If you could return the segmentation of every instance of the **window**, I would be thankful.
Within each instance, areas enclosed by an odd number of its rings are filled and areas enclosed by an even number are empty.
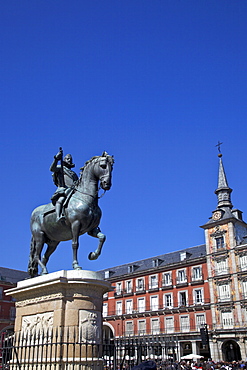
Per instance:
[[[103,294],[103,299],[107,299],[108,297],[108,292],[107,292]]]
[[[226,301],[230,299],[231,298],[230,289],[230,285],[226,283],[224,284],[222,284],[218,286],[219,292],[219,300],[222,301]]]
[[[179,301],[178,299],[179,303],[179,306],[186,306],[187,304],[187,292],[185,291],[181,292],[179,292]]]
[[[186,274],[184,269],[182,270],[178,270],[177,274],[178,282],[178,283],[182,283],[187,281],[187,279]]]
[[[132,291],[132,282],[133,281],[129,280],[125,282],[125,285],[126,293],[131,293]]]
[[[107,303],[103,303],[103,308],[102,313],[103,317],[109,316],[108,315],[108,304]]]
[[[205,315],[203,314],[196,314],[195,320],[196,324],[196,330],[199,331],[200,331],[201,328],[204,327],[205,321]]]
[[[16,314],[16,308],[15,307],[11,307],[10,310],[10,320],[15,320]]]
[[[138,334],[145,334],[146,332],[146,321],[144,320],[138,320]]]
[[[180,316],[180,328],[181,332],[188,332],[190,329],[189,320],[189,316],[185,315],[187,316]]]
[[[202,275],[201,266],[195,266],[197,267],[193,267],[192,272],[192,280],[195,281],[200,280],[202,279]]]
[[[163,276],[163,286],[168,286],[172,285],[171,272],[166,272],[168,273],[164,273]]]
[[[222,322],[223,328],[232,328],[233,326],[233,313],[229,311],[230,312],[222,312]]]
[[[173,306],[172,298],[172,294],[170,293],[168,293],[164,295],[164,307],[167,308],[172,308]]]
[[[166,333],[173,333],[174,331],[174,318],[172,317],[165,317],[165,323]]]
[[[118,315],[122,315],[122,301],[118,301],[117,303],[116,301],[116,314]]]
[[[143,278],[139,278],[138,280],[137,278],[136,286],[136,290],[139,291],[143,291],[144,289],[144,280]]]
[[[131,321],[127,321],[126,324],[126,335],[133,335],[133,322]]]
[[[126,314],[131,314],[133,310],[133,301],[131,300],[126,300]]]
[[[4,288],[0,287],[0,299],[3,299],[3,289]]]
[[[157,275],[153,275],[151,276],[150,277],[150,284],[149,288],[152,289],[157,288],[158,286],[158,280]]]
[[[225,248],[224,237],[222,236],[215,238],[216,247],[217,251],[218,249],[222,249]]]
[[[240,267],[241,271],[243,271],[247,270],[247,255],[242,255],[242,257],[241,255],[239,259],[240,263]]]
[[[151,311],[155,311],[158,310],[158,296],[151,296],[150,299],[150,309]]]
[[[157,318],[152,318],[151,321],[151,330],[152,334],[158,334],[160,330],[159,319]]]
[[[182,261],[186,259],[186,252],[182,252],[181,254],[180,252],[180,261]]]
[[[195,289],[194,292],[194,304],[202,304],[203,302],[203,293],[202,289]]]
[[[138,312],[145,312],[145,298],[138,298],[137,303]]]
[[[122,283],[121,282],[117,282],[116,285],[116,295],[121,295],[122,293]]]
[[[227,273],[228,268],[227,263],[227,259],[223,259],[216,261],[216,274],[218,275]]]
[[[243,281],[242,282],[242,295],[243,297],[241,298],[246,299],[247,299],[247,281],[245,280]]]

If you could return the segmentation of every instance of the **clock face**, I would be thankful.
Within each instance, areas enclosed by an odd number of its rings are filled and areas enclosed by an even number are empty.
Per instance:
[[[215,213],[214,211],[213,218],[215,220],[219,220],[221,217],[221,212],[220,211],[216,211]]]

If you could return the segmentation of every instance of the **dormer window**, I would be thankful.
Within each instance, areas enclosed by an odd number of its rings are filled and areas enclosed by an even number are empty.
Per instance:
[[[186,252],[182,252],[181,254],[180,252],[180,261],[182,261],[186,259]]]

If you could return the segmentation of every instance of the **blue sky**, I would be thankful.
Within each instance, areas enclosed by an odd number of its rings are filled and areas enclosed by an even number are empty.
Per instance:
[[[30,240],[29,220],[32,210],[38,205],[47,203],[55,190],[49,167],[59,147],[72,154],[77,173],[86,160],[106,150],[115,157],[112,189],[99,201],[103,214],[100,226],[107,238],[102,254],[97,261],[88,261],[87,254],[96,248],[97,241],[86,235],[80,237],[79,260],[84,269],[97,270],[204,243],[203,231],[199,226],[206,223],[217,203],[214,191],[217,186],[218,161],[216,143],[222,141],[223,160],[229,184],[233,188],[232,201],[235,207],[247,213],[247,170],[246,166],[247,148],[247,86],[246,82],[247,48],[247,2],[240,0],[120,0],[70,1],[56,0],[44,1],[11,0],[0,3],[0,60],[1,82],[0,117],[1,127],[0,144],[2,161],[1,182],[1,266],[23,270],[27,268]],[[71,242],[61,243],[48,264],[49,272],[71,268],[72,259]]]

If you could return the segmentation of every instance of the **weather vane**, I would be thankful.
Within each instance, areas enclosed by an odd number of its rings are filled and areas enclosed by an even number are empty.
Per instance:
[[[215,146],[218,147],[219,154],[217,155],[220,157],[222,157],[221,150],[220,146],[224,143],[219,141],[218,140],[218,144]]]

